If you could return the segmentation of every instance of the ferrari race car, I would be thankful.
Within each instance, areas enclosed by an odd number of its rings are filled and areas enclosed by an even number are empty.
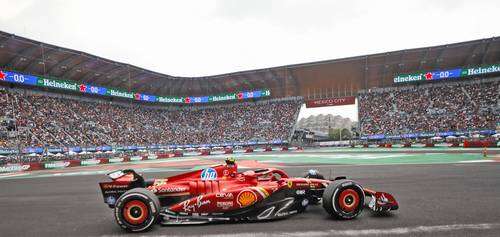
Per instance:
[[[148,230],[157,222],[163,225],[182,224],[195,224],[230,221],[257,221],[284,218],[305,211],[307,206],[322,204],[323,208],[333,217],[339,219],[353,219],[361,213],[365,204],[366,196],[371,200],[366,202],[370,209],[376,212],[385,212],[398,209],[398,203],[391,194],[371,190],[363,187],[354,181],[341,177],[328,180],[316,171],[311,169],[303,178],[291,178],[283,170],[270,168],[238,172],[236,161],[228,159],[224,164],[161,179],[144,180],[142,176],[131,170],[120,170],[109,173],[110,182],[101,182],[100,186],[105,203],[114,210],[114,216],[119,226],[128,231],[137,232]]]

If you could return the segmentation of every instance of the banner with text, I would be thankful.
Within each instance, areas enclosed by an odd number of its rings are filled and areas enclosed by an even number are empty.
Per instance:
[[[355,97],[353,96],[348,96],[350,97],[335,98],[319,99],[306,101],[306,108],[324,107],[327,106],[333,106],[348,105],[355,104]]]
[[[394,83],[400,83],[420,81],[430,81],[456,78],[473,76],[500,72],[500,64],[494,64],[490,65],[486,65],[473,67],[462,68],[458,68],[446,70],[429,71],[415,72],[417,73],[402,74],[398,75],[393,78]]]
[[[268,97],[272,94],[269,89],[256,90],[206,96],[189,96],[185,97],[165,96],[158,96],[111,88],[102,87],[84,83],[78,83],[73,81],[41,77],[9,71],[0,70],[0,81],[35,86],[79,92],[87,94],[92,94],[124,98],[140,101],[176,104],[188,104],[207,103],[223,101],[238,100],[245,100],[255,98]]]

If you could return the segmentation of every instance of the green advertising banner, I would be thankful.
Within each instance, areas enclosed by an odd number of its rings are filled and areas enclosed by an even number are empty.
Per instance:
[[[127,98],[132,99],[136,98],[135,97],[133,92],[129,92],[122,90],[115,89],[109,88],[111,89],[107,89],[107,91],[106,95],[117,97]]]
[[[75,91],[79,91],[79,84],[78,84],[74,82],[64,80],[60,80],[45,78],[39,77],[38,80],[37,84],[38,86],[54,88],[59,89]]]
[[[405,74],[399,75],[395,77],[394,78],[394,83],[412,82],[417,81],[421,81],[425,80],[424,73],[417,73],[415,74]]]
[[[499,72],[500,72],[500,64],[493,64],[495,65],[480,66],[476,67],[472,67],[463,69],[461,75],[464,76],[470,76],[484,74]]]

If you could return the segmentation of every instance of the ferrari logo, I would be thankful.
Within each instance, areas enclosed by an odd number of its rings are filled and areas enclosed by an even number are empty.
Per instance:
[[[294,183],[290,180],[287,182],[287,186],[290,188],[292,188],[293,184]]]

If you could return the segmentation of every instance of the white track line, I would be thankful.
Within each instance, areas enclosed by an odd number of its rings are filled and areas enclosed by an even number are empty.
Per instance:
[[[484,159],[482,160],[473,160],[459,161],[459,163],[484,163],[491,162],[495,162],[494,160],[490,160]]]
[[[283,237],[287,236],[298,237],[310,237],[333,236],[376,236],[395,235],[432,234],[438,232],[447,232],[469,230],[481,230],[496,229],[500,228],[500,223],[482,223],[480,224],[459,224],[443,225],[427,226],[407,227],[403,227],[387,229],[383,229],[339,230],[310,231],[300,232],[288,232],[268,233],[264,232],[246,233],[219,234],[203,235],[197,235],[195,236],[215,237],[219,236],[226,237],[232,236],[245,237],[259,237],[263,236],[268,237]],[[176,236],[174,235],[152,235],[155,236]],[[113,236],[122,236],[120,235],[110,235]]]

